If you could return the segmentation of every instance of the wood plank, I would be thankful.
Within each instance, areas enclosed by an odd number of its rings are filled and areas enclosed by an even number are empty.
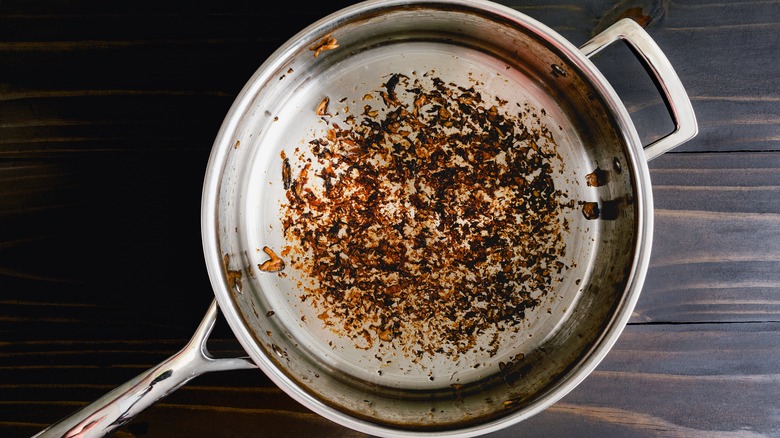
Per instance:
[[[646,283],[633,317],[632,322],[673,322],[780,321],[780,188],[780,153],[733,154],[667,154],[650,163],[656,214],[654,244]]]
[[[54,337],[79,339],[80,335],[99,339],[102,335],[133,336],[133,327],[149,336],[156,332],[176,337],[189,336],[213,297],[203,263],[200,235],[200,193],[207,151],[200,154],[159,151],[153,155],[103,154],[99,156],[67,156],[60,160],[17,160],[0,162],[0,263],[1,299],[7,301],[0,324],[0,329],[12,333],[16,340]],[[201,310],[171,314],[168,310],[181,300]]]
[[[20,5],[6,4],[6,38],[0,42],[0,55],[6,66],[1,73],[0,113],[15,119],[17,129],[3,134],[5,154],[21,155],[85,149],[94,151],[149,147],[148,141],[168,137],[167,147],[185,148],[197,143],[207,148],[232,99],[262,60],[294,33],[323,14],[349,2],[328,4],[310,12],[293,6],[265,18],[265,26],[255,26],[262,12],[243,2],[216,13],[205,8],[188,13],[170,10],[169,6],[146,4],[146,13],[112,12],[85,0],[71,3],[70,10],[53,1],[53,10],[63,14],[19,14]],[[680,149],[686,151],[778,150],[780,126],[776,117],[780,100],[774,82],[780,70],[772,55],[780,49],[775,21],[765,19],[774,13],[777,2],[759,2],[748,8],[728,3],[691,5],[674,3],[661,6],[652,1],[579,3],[574,1],[527,5],[507,1],[509,5],[549,25],[577,45],[637,7],[651,19],[648,30],[674,64],[693,101],[701,127],[699,137]],[[626,49],[614,48],[594,59],[626,103],[642,136],[649,141],[667,133],[671,126],[662,102],[646,74]],[[96,107],[107,113],[122,111],[123,100],[107,97],[134,96],[134,114],[156,114],[164,107],[166,114],[148,118],[152,126],[133,131],[142,134],[147,142],[121,134],[106,137],[98,115],[64,120],[52,117],[48,124],[71,123],[71,127],[20,130],[18,114],[51,113],[50,104],[67,106],[74,114]],[[170,138],[172,132],[182,133],[194,130],[193,136]],[[58,71],[57,82],[51,82],[50,71]]]
[[[132,6],[116,4],[109,8],[92,1],[57,2],[47,1],[30,8],[15,2],[3,2],[0,8],[0,58],[4,67],[0,72],[0,158],[55,156],[77,152],[90,153],[134,150],[142,153],[164,149],[190,150],[209,150],[215,135],[234,97],[254,71],[270,53],[295,33],[324,14],[348,3],[336,1],[309,11],[291,5],[289,10],[269,11],[252,2],[233,2],[230,7],[202,5],[179,8],[172,3],[152,2]]]
[[[489,436],[579,436],[583,437],[622,436],[739,437],[776,436],[780,429],[780,417],[777,412],[775,398],[780,389],[780,378],[776,365],[780,359],[780,323],[755,323],[749,324],[655,325],[630,325],[606,358],[584,382],[551,408],[523,423]],[[123,429],[125,433],[138,433],[142,428],[148,437],[185,436],[193,431],[193,424],[198,424],[199,436],[235,436],[257,428],[284,435],[318,431],[318,436],[360,436],[310,413],[268,382],[258,378],[260,371],[239,371],[202,376],[145,412]],[[11,385],[0,385],[0,400],[19,400],[14,402],[3,402],[0,417],[0,435],[9,436],[30,435],[47,421],[52,421],[102,393],[116,378],[97,369],[66,385],[43,386],[33,374]],[[142,345],[136,345],[140,357],[147,356]]]

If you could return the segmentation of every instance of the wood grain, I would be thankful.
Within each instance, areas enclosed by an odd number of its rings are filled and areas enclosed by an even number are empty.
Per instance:
[[[353,1],[322,2],[312,7],[289,1],[270,7],[255,1],[220,2],[63,0],[2,0],[0,10],[0,437],[27,437],[176,352],[186,342],[212,299],[202,257],[199,218],[201,185],[211,143],[233,99],[250,75],[271,52],[309,23]],[[701,132],[695,140],[650,163],[656,213],[653,252],[645,286],[629,325],[598,369],[560,402],[536,417],[491,436],[780,437],[780,203],[780,63],[779,1],[661,0],[502,2],[550,26],[577,47],[621,17],[638,19],[668,56],[693,101]],[[202,376],[156,405],[115,434],[120,437],[233,436],[361,436],[311,413],[277,388],[261,371],[239,371]],[[673,127],[657,90],[636,57],[619,43],[593,59],[623,99],[645,143],[668,133]],[[244,355],[223,320],[219,321],[209,348],[217,355]]]
[[[599,367],[579,386],[556,405],[520,425],[492,435],[498,437],[521,436],[637,436],[722,436],[726,437],[773,436],[780,432],[775,400],[780,387],[780,376],[776,364],[777,352],[780,348],[780,323],[757,324],[631,325]],[[332,436],[358,436],[311,413],[269,383],[258,370],[204,375],[152,407],[124,429],[124,433],[147,437],[187,436],[195,430],[198,436],[231,436],[258,429],[264,434],[295,436],[316,432]],[[25,431],[29,433],[110,389],[114,379],[141,370],[92,365],[95,356],[75,348],[61,352],[71,367],[61,377],[70,379],[66,385],[34,380],[37,371],[3,366],[3,375],[10,373],[16,383],[0,385],[0,399],[3,411],[18,424],[13,426],[9,420],[0,421],[0,431]],[[124,355],[141,358],[141,366],[149,366],[163,357],[164,351],[150,351],[142,344],[125,344],[120,349]],[[23,361],[24,351],[12,360]],[[20,351],[34,346],[17,346]],[[49,348],[63,348],[58,343]]]
[[[733,153],[728,154],[668,154],[650,163],[656,214],[654,244],[647,280],[632,322],[759,322],[780,321],[780,204],[780,153]]]

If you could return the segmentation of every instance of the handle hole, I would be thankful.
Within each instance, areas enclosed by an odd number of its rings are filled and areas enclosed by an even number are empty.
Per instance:
[[[217,319],[213,329],[207,341],[207,347],[212,356],[219,358],[224,357],[232,357],[245,356],[246,354],[240,344],[237,340],[222,312],[220,310],[217,314]]]
[[[634,123],[642,143],[645,146],[667,135],[675,130],[675,126],[661,92],[657,88],[652,74],[650,74],[625,42],[620,41],[610,45],[590,59],[611,84],[626,107]]]

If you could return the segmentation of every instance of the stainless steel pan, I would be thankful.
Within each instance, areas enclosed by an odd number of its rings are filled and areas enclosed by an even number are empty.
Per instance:
[[[628,320],[639,295],[648,265],[653,225],[653,207],[647,161],[691,139],[698,132],[690,101],[670,63],[646,33],[631,20],[622,20],[578,49],[543,24],[508,8],[484,1],[370,1],[342,10],[308,27],[275,52],[258,70],[235,101],[215,141],[204,184],[202,208],[202,234],[205,255],[216,299],[190,344],[179,353],[72,416],[42,432],[40,436],[98,436],[109,432],[201,372],[258,366],[288,394],[312,410],[344,426],[375,435],[415,436],[419,435],[468,436],[491,432],[521,421],[553,404],[580,383],[609,351]],[[290,156],[327,131],[335,119],[322,118],[322,96],[334,96],[330,109],[337,110],[336,97],[346,105],[382,87],[392,73],[411,77],[432,71],[446,83],[477,84],[484,100],[529,104],[555,137],[560,164],[554,184],[575,202],[560,213],[568,225],[562,262],[567,268],[536,307],[526,310],[523,328],[504,336],[496,349],[477,348],[457,358],[433,353],[421,361],[399,354],[392,361],[378,360],[377,350],[356,348],[354,340],[328,329],[316,317],[318,312],[300,300],[301,288],[291,267],[282,276],[256,269],[268,258],[259,248],[282,248],[287,244],[279,212],[289,188],[283,184],[283,153]],[[626,42],[643,62],[665,98],[676,126],[675,132],[643,148],[628,113],[612,88],[588,58],[618,39]],[[250,358],[214,359],[204,345],[217,313],[217,303]],[[597,220],[579,210],[579,202],[595,202],[605,213]],[[602,182],[589,185],[587,175],[600,170]]]

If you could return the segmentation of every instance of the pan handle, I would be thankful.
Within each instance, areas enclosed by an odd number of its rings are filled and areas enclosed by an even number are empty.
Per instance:
[[[651,75],[663,97],[675,125],[675,130],[670,134],[650,144],[644,148],[646,158],[648,161],[682,144],[696,136],[698,129],[697,123],[691,102],[679,78],[668,59],[655,42],[643,28],[633,20],[626,18],[617,22],[579,48],[587,57],[591,57],[615,41],[622,40],[626,42]]]
[[[215,324],[218,308],[214,300],[189,343],[180,351],[151,369],[130,380],[79,411],[38,433],[34,437],[57,438],[73,438],[101,437],[121,426],[152,404],[174,391],[196,376],[213,371],[256,368],[255,364],[247,357],[214,359],[209,353],[206,344],[209,336]]]

